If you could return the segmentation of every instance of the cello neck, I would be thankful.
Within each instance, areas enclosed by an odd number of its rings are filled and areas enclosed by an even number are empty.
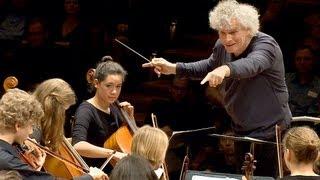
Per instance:
[[[118,109],[119,109],[120,112],[122,117],[121,118],[126,124],[127,122],[128,127],[129,126],[133,133],[135,133],[138,129],[137,124],[136,126],[135,120],[131,118],[128,114],[120,105],[118,99],[114,104],[114,106]]]

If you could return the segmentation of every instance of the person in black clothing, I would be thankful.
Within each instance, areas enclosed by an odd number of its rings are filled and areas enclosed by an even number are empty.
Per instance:
[[[54,179],[56,178],[47,173],[40,171],[44,162],[46,158],[46,154],[44,151],[36,149],[35,154],[35,162],[34,162],[37,166],[36,170],[33,169],[27,164],[21,160],[17,150],[13,144],[21,145],[25,143],[24,142],[33,131],[33,126],[38,124],[44,114],[41,104],[31,95],[24,91],[17,89],[11,89],[3,95],[0,101],[0,170],[14,170],[18,172],[25,179]],[[100,170],[96,168],[91,168],[89,173],[77,178],[80,179],[108,179],[107,175]]]
[[[81,103],[77,109],[75,115],[75,122],[72,133],[72,143],[80,155],[84,156],[88,165],[96,165],[94,166],[102,165],[106,158],[110,156],[113,151],[112,149],[103,148],[105,141],[122,125],[122,121],[119,109],[115,104],[120,94],[123,82],[127,73],[118,63],[109,60],[109,61],[99,63],[96,69],[95,68],[94,79],[95,95],[91,98]],[[133,107],[127,102],[123,102],[118,105],[123,107],[130,117],[132,119],[134,119],[133,114]],[[119,159],[127,155],[123,153],[117,152],[114,156]]]
[[[223,101],[223,105],[232,120],[232,129],[237,136],[247,136],[269,141],[275,141],[275,126],[279,125],[284,132],[290,125],[292,117],[288,103],[288,92],[285,81],[285,72],[282,52],[278,44],[273,37],[259,31],[260,24],[258,11],[251,5],[240,3],[234,0],[219,1],[217,6],[209,13],[210,26],[214,29],[218,31],[219,37],[209,58],[195,62],[187,63],[172,63],[162,58],[155,58],[149,63],[143,64],[143,67],[154,67],[156,74],[175,74],[180,77],[185,77],[203,78],[201,84],[208,82],[209,86],[217,88],[222,96]],[[273,164],[276,162],[275,155],[276,150],[275,146],[261,145],[255,145],[255,154],[258,160],[256,174],[262,176],[276,176],[277,170]],[[249,149],[249,145],[241,145],[236,142],[236,153],[238,160],[237,170],[241,173],[241,168],[244,155]]]

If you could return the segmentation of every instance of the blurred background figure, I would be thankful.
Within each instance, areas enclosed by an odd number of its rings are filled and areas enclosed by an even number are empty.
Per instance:
[[[289,95],[289,105],[293,116],[320,116],[319,105],[320,81],[319,77],[316,76],[316,69],[317,57],[314,51],[310,47],[306,46],[302,46],[297,48],[294,54],[294,59],[293,63],[295,71],[292,73],[286,73],[286,82],[288,87]]]

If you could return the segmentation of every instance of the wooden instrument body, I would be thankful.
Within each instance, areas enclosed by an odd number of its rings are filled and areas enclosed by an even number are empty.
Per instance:
[[[49,154],[47,156],[44,164],[43,167],[45,171],[57,177],[58,177],[69,179],[73,179],[71,178],[76,177],[86,174],[84,173],[87,173],[82,170],[84,169],[88,171],[89,171],[89,167],[86,165],[82,159],[79,159],[80,155],[75,152],[68,140],[64,138],[63,142],[62,143],[59,147],[57,153],[59,155],[63,158],[69,161],[74,163],[76,165],[83,168],[83,169],[81,169],[77,168],[69,163],[64,162]]]
[[[131,147],[133,135],[132,134],[128,128],[127,126],[122,126],[105,141],[104,146],[106,148],[116,150],[116,151],[120,151],[126,153],[130,153],[131,151]]]
[[[135,120],[129,117],[129,116],[120,106],[118,101],[117,100],[114,104],[114,106],[119,110],[121,117],[122,121],[124,122],[122,126],[118,128],[118,130],[114,133],[106,140],[104,144],[104,148],[112,149],[114,150],[123,152],[129,154],[131,153],[131,148],[132,140],[134,132],[138,129],[137,125],[135,124]],[[111,162],[112,166],[114,163]]]

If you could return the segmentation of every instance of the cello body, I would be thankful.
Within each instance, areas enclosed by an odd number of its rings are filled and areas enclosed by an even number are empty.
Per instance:
[[[73,177],[77,177],[85,174],[86,172],[83,171],[83,170],[70,165],[69,163],[66,163],[49,154],[48,154],[44,163],[43,167],[45,171],[57,177],[65,178],[68,179],[72,179]],[[89,171],[89,168],[81,158],[79,154],[77,154],[69,142],[65,137],[61,145],[59,146],[57,154],[69,161],[88,171]]]
[[[127,126],[122,126],[105,141],[104,146],[105,148],[112,149],[114,150],[123,152],[128,154],[129,153],[131,152],[131,147],[133,135],[132,134],[128,128]]]

